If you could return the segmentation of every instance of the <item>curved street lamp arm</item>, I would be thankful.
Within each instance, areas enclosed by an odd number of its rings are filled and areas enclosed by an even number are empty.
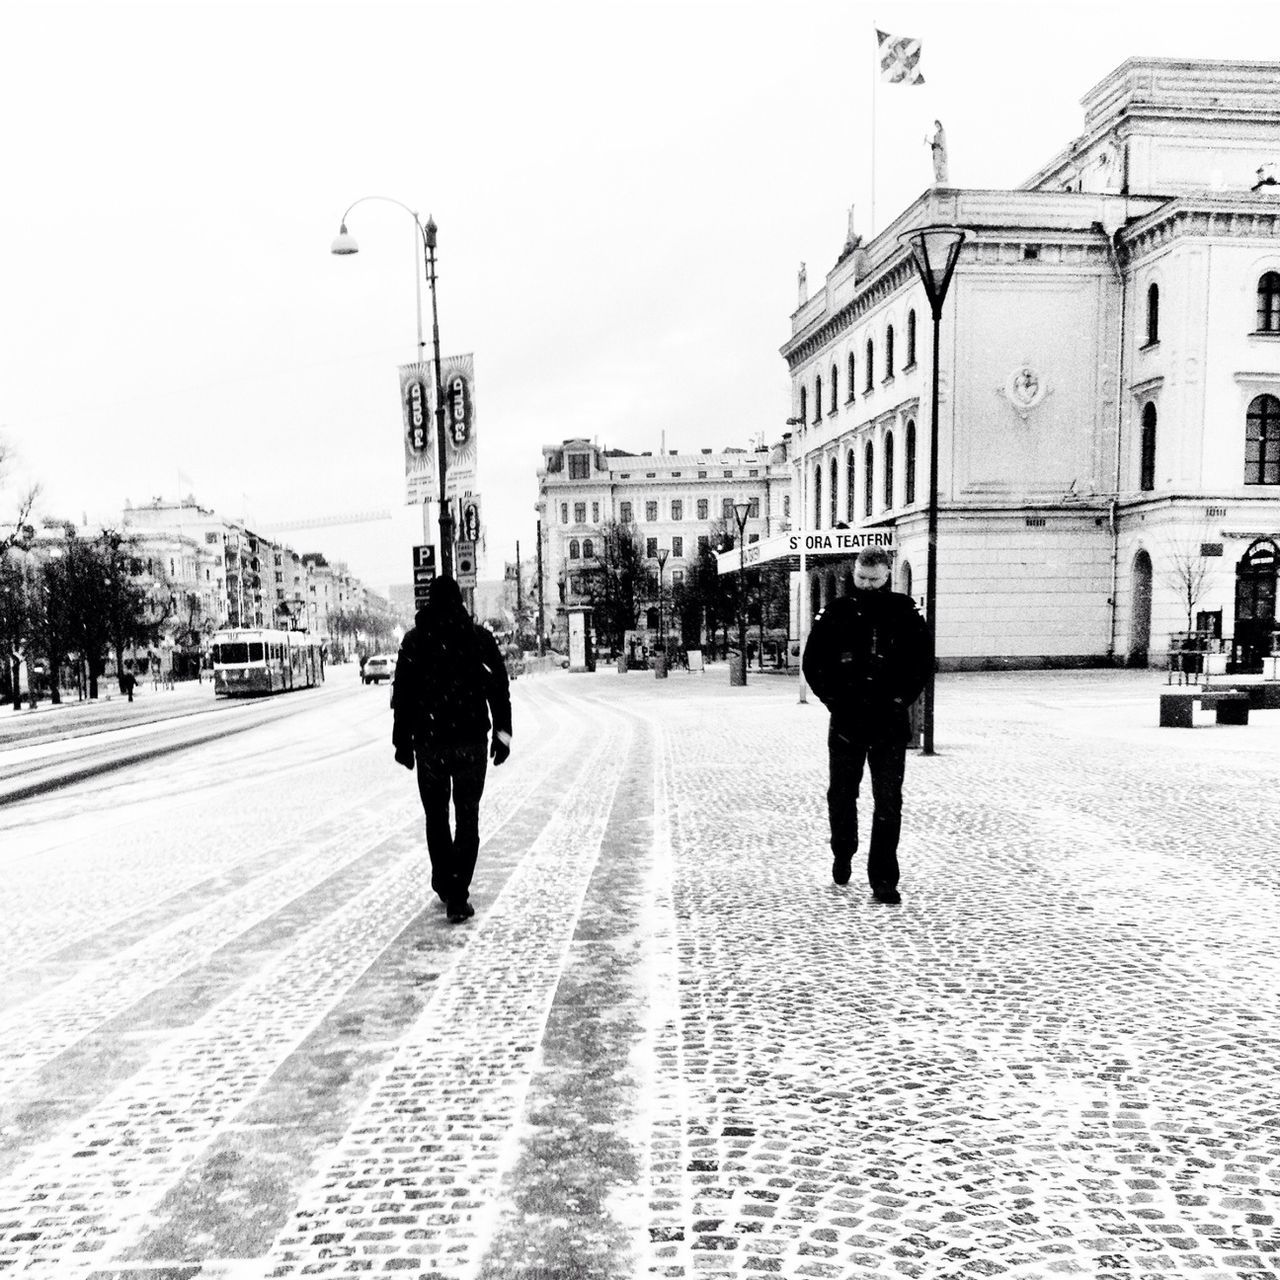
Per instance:
[[[372,200],[387,202],[394,204],[410,213],[421,232],[423,227],[418,213],[403,203],[393,198],[380,195],[369,195],[358,199],[349,206],[340,221],[345,224],[347,217],[354,208],[361,203]]]

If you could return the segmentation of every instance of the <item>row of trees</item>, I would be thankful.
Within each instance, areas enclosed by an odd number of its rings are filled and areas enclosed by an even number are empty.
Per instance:
[[[710,523],[705,544],[701,545],[682,582],[674,583],[663,573],[663,610],[669,630],[678,630],[692,648],[704,633],[711,638],[718,630],[726,647],[738,620],[739,590],[745,592],[741,605],[751,626],[786,629],[789,615],[789,573],[780,565],[749,570],[741,587],[735,576],[722,576],[717,572],[716,553],[736,547],[736,535],[723,520]],[[616,652],[623,648],[624,632],[635,629],[642,609],[655,603],[659,595],[659,572],[653,561],[646,558],[641,534],[631,525],[611,522],[602,527],[598,560],[579,571],[582,598],[592,606],[596,635]]]
[[[155,645],[179,602],[165,589],[149,589],[136,579],[136,551],[128,539],[110,529],[91,539],[79,537],[73,525],[67,525],[65,541],[47,555],[35,556],[27,549],[33,532],[28,525],[0,547],[0,641],[4,648],[4,693],[15,709],[20,705],[20,668],[25,663],[30,688],[39,663],[48,673],[52,701],[60,701],[59,676],[64,667],[74,664],[85,676],[89,698],[95,698],[110,655],[115,657],[117,674],[124,671],[126,652]]]

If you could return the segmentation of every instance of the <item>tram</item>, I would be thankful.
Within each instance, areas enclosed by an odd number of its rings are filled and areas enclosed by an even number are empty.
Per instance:
[[[317,686],[324,681],[323,643],[307,632],[288,630],[238,628],[219,631],[211,638],[215,696],[241,696],[264,695]]]

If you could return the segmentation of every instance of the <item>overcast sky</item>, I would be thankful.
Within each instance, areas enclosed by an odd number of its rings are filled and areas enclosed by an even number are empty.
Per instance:
[[[118,524],[122,506],[193,491],[200,504],[262,525],[386,510],[393,518],[288,535],[295,550],[324,550],[380,590],[410,578],[410,546],[421,539],[421,508],[405,507],[397,367],[416,356],[414,222],[391,203],[362,203],[348,221],[361,253],[342,259],[328,252],[344,209],[366,194],[388,195],[437,220],[441,349],[475,354],[479,482],[487,531],[486,578],[533,545],[540,447],[577,435],[633,450],[744,446],[759,433],[776,440],[791,406],[783,359],[800,262],[816,288],[842,248],[850,203],[864,235],[872,229],[871,111],[876,27],[921,39],[924,87],[877,86],[876,225],[881,228],[931,182],[927,133],[943,119],[955,186],[1014,188],[1082,132],[1081,96],[1127,56],[1280,57],[1280,4],[827,3],[823,0],[395,3],[13,3],[0,4],[0,217],[6,248],[0,268],[0,432],[19,464],[0,492],[0,516],[24,479],[42,484],[41,514]]]

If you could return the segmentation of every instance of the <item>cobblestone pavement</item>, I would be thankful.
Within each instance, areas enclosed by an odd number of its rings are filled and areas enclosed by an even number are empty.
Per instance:
[[[1005,673],[944,677],[938,685],[938,756],[908,758],[901,907],[876,905],[863,884],[832,885],[825,822],[825,714],[784,678],[754,676],[744,690],[711,673],[550,675],[515,684],[516,752],[486,791],[474,921],[450,927],[430,898],[415,793],[386,748],[385,700],[333,703],[347,750],[201,795],[179,763],[121,786],[113,815],[72,799],[13,806],[26,820],[0,834],[5,893],[0,918],[0,1274],[117,1280],[407,1273],[436,1280],[815,1277],[1028,1278],[1280,1278],[1279,893],[1275,808],[1280,712],[1254,712],[1248,727],[1155,728],[1162,678],[1146,673]],[[289,778],[297,812],[268,803]],[[230,743],[208,757],[230,769]]]

